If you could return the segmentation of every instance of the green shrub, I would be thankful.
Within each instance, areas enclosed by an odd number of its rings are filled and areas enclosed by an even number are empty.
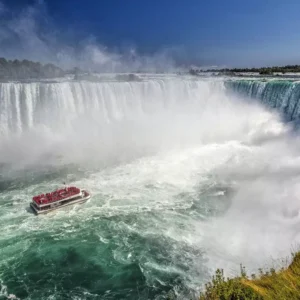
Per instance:
[[[241,265],[241,275],[233,278],[225,278],[223,274],[223,270],[218,269],[210,282],[205,285],[205,290],[200,295],[200,300],[262,300],[260,299],[269,300],[300,300],[300,252],[293,254],[293,260],[289,267],[285,269],[283,268],[277,272],[272,268],[264,273],[262,269],[259,269],[259,275],[252,274],[250,279],[246,274],[245,268]]]

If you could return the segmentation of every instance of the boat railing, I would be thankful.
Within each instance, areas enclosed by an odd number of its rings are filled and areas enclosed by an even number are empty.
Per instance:
[[[49,193],[43,194],[42,194],[33,197],[33,201],[39,205],[42,205],[51,203],[63,200],[71,197],[80,193],[80,189],[75,187],[70,187],[62,189]]]

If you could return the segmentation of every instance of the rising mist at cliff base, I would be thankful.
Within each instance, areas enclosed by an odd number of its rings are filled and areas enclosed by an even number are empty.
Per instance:
[[[228,275],[237,274],[241,262],[250,270],[274,264],[274,260],[288,256],[292,248],[297,246],[300,239],[299,194],[299,139],[275,111],[270,111],[260,102],[233,95],[223,80],[197,80],[186,77],[152,76],[140,82],[70,82],[17,84],[1,83],[0,120],[1,200],[0,220],[3,233],[0,242],[2,251],[0,274],[1,294],[15,294],[19,299],[98,299],[165,299],[166,295],[174,294],[184,298],[195,295],[217,267],[222,267]],[[84,205],[37,218],[26,209],[32,195],[57,188],[63,181],[89,189],[94,197]]]
[[[129,83],[116,82],[102,83],[76,82],[19,84],[11,83],[1,84],[1,140],[1,162],[43,160],[45,155],[59,156],[74,162],[81,160],[89,161],[94,159],[107,162],[113,156],[113,160],[128,156],[132,157],[174,148],[183,148],[195,145],[233,140],[249,142],[254,138],[263,136],[266,130],[270,131],[267,123],[270,116],[256,104],[225,96],[224,82],[214,81],[197,81],[186,79],[171,79],[167,78]],[[269,132],[266,139],[274,133]],[[280,123],[277,129],[282,130]],[[275,126],[273,130],[277,134]]]

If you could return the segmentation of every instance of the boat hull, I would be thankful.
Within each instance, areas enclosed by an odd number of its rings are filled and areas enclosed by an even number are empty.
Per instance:
[[[65,204],[58,203],[52,207],[48,208],[50,209],[45,209],[41,210],[37,209],[33,203],[30,203],[30,206],[33,211],[36,215],[45,214],[49,213],[62,208],[73,205],[78,204],[82,204],[89,200],[91,197],[90,192],[89,194],[86,190],[85,192],[85,196]]]

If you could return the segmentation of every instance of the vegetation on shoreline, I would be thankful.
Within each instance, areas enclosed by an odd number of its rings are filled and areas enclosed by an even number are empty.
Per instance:
[[[85,72],[76,67],[70,70],[65,70],[51,63],[43,64],[39,62],[35,62],[24,59],[25,60],[19,60],[17,59],[13,60],[9,60],[0,57],[0,81],[4,82],[14,80],[25,80],[48,79],[61,77],[71,74],[76,76],[81,73]]]
[[[27,60],[8,60],[0,57],[0,82],[13,81],[11,80],[21,81],[34,80],[45,79],[49,79],[62,77],[66,75],[74,75],[74,80],[86,80],[94,82],[98,82],[102,80],[100,77],[96,76],[88,71],[75,67],[69,70],[65,70],[53,64],[49,63],[44,65],[39,62],[35,62]],[[140,77],[134,74],[119,74],[115,76],[115,80],[124,81],[141,81]]]
[[[231,75],[241,73],[258,73],[261,75],[272,75],[275,73],[279,73],[283,74],[290,73],[300,73],[300,65],[288,65],[284,66],[280,66],[282,67],[276,66],[271,67],[253,68],[235,68],[229,69],[231,68],[218,69],[198,70],[192,69],[188,72],[192,75],[196,75],[200,72],[210,72],[217,73],[225,75]]]
[[[0,58],[0,80],[18,80],[22,79],[41,78],[51,78],[63,76],[65,72],[60,68],[52,64],[46,64],[44,65],[38,62],[34,62],[27,60],[7,60],[4,58]]]
[[[225,278],[223,274],[223,270],[218,269],[212,279],[212,281],[205,285],[205,291],[200,296],[200,300],[219,300],[217,299],[226,300],[228,299],[233,300],[272,300],[276,299],[293,300],[300,299],[300,252],[293,254],[293,259],[291,264],[287,268],[283,268],[276,272],[273,268],[264,273],[260,268],[258,277],[253,274],[250,279],[246,273],[245,268],[241,266],[241,275],[234,278]]]
[[[55,65],[50,63],[46,64],[42,64],[39,62],[35,62],[24,59],[25,60],[8,60],[4,58],[0,58],[0,81],[18,80],[37,79],[49,79],[53,78],[62,77],[67,74],[71,74],[75,75],[75,80],[79,76],[92,76],[89,72],[81,70],[75,66],[72,70],[65,70]],[[237,76],[241,73],[258,73],[262,75],[273,75],[274,73],[278,74],[295,73],[300,72],[300,65],[288,65],[280,67],[276,66],[272,67],[252,68],[238,68],[210,69],[206,70],[196,69],[190,69],[189,74],[196,76],[203,72],[208,73],[212,73],[220,75],[237,75]],[[98,81],[98,78],[92,79]]]

